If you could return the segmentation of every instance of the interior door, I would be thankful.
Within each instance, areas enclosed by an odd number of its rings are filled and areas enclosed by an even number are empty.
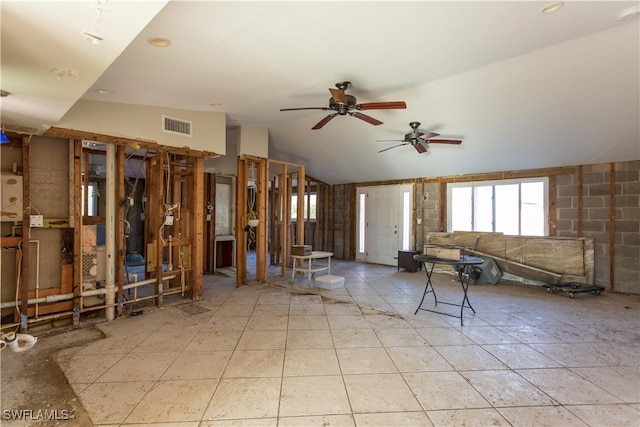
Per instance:
[[[365,227],[364,236],[364,258],[366,262],[385,265],[397,265],[397,254],[399,249],[403,249],[403,230],[411,225],[405,218],[403,214],[407,208],[411,212],[411,206],[404,206],[404,192],[412,192],[413,187],[409,185],[386,185],[382,186],[368,187],[362,189],[358,192],[367,194],[364,199],[365,209],[358,212],[364,212],[365,217],[363,223]]]

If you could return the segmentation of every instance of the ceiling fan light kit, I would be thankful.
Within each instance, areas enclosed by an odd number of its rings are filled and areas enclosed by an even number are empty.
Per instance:
[[[406,104],[404,101],[382,102],[375,102],[358,104],[355,96],[345,94],[345,91],[352,83],[348,81],[335,83],[337,89],[329,88],[331,95],[328,107],[312,107],[290,108],[279,109],[282,111],[307,110],[315,110],[334,111],[312,127],[312,130],[320,129],[336,116],[341,116],[348,115],[357,118],[375,126],[383,124],[384,123],[359,111],[366,110],[397,109],[406,109]]]

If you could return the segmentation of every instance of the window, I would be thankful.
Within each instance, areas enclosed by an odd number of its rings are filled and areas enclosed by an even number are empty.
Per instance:
[[[500,232],[510,235],[528,235],[543,236],[548,234],[547,225],[547,213],[546,206],[548,181],[545,177],[535,179],[495,181],[491,182],[455,183],[448,185],[448,219],[449,231],[467,231]]]
[[[300,219],[306,220],[307,216],[307,210],[309,204],[310,212],[309,218],[312,220],[316,220],[316,194],[309,194],[309,202],[307,202],[307,196],[304,197],[304,216]],[[297,212],[297,195],[292,195],[291,204],[291,217],[292,221],[296,221],[298,217]]]

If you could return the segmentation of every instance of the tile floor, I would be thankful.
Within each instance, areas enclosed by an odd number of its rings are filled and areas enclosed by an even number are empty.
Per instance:
[[[468,293],[476,314],[467,309],[462,328],[459,319],[425,311],[413,315],[423,293],[426,277],[423,271],[412,273],[390,267],[333,261],[331,273],[345,277],[345,288],[329,290],[303,286],[307,282],[300,276],[293,287],[288,280],[235,288],[235,279],[216,274],[204,277],[204,299],[194,302],[189,300],[136,316],[99,324],[107,338],[82,347],[65,350],[58,354],[58,362],[95,425],[246,426],[640,426],[640,300],[637,296],[577,294],[573,300],[565,293],[547,293],[540,287],[503,283],[496,285],[472,285]],[[435,288],[441,301],[461,301],[462,290],[449,274],[434,274]],[[427,295],[425,306],[433,305],[432,295]]]

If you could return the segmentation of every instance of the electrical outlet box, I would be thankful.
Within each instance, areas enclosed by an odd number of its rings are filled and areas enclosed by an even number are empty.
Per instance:
[[[30,215],[30,227],[43,227],[43,215]]]
[[[171,226],[172,226],[174,222],[174,218],[173,215],[170,214],[165,216],[165,220],[164,225]]]

